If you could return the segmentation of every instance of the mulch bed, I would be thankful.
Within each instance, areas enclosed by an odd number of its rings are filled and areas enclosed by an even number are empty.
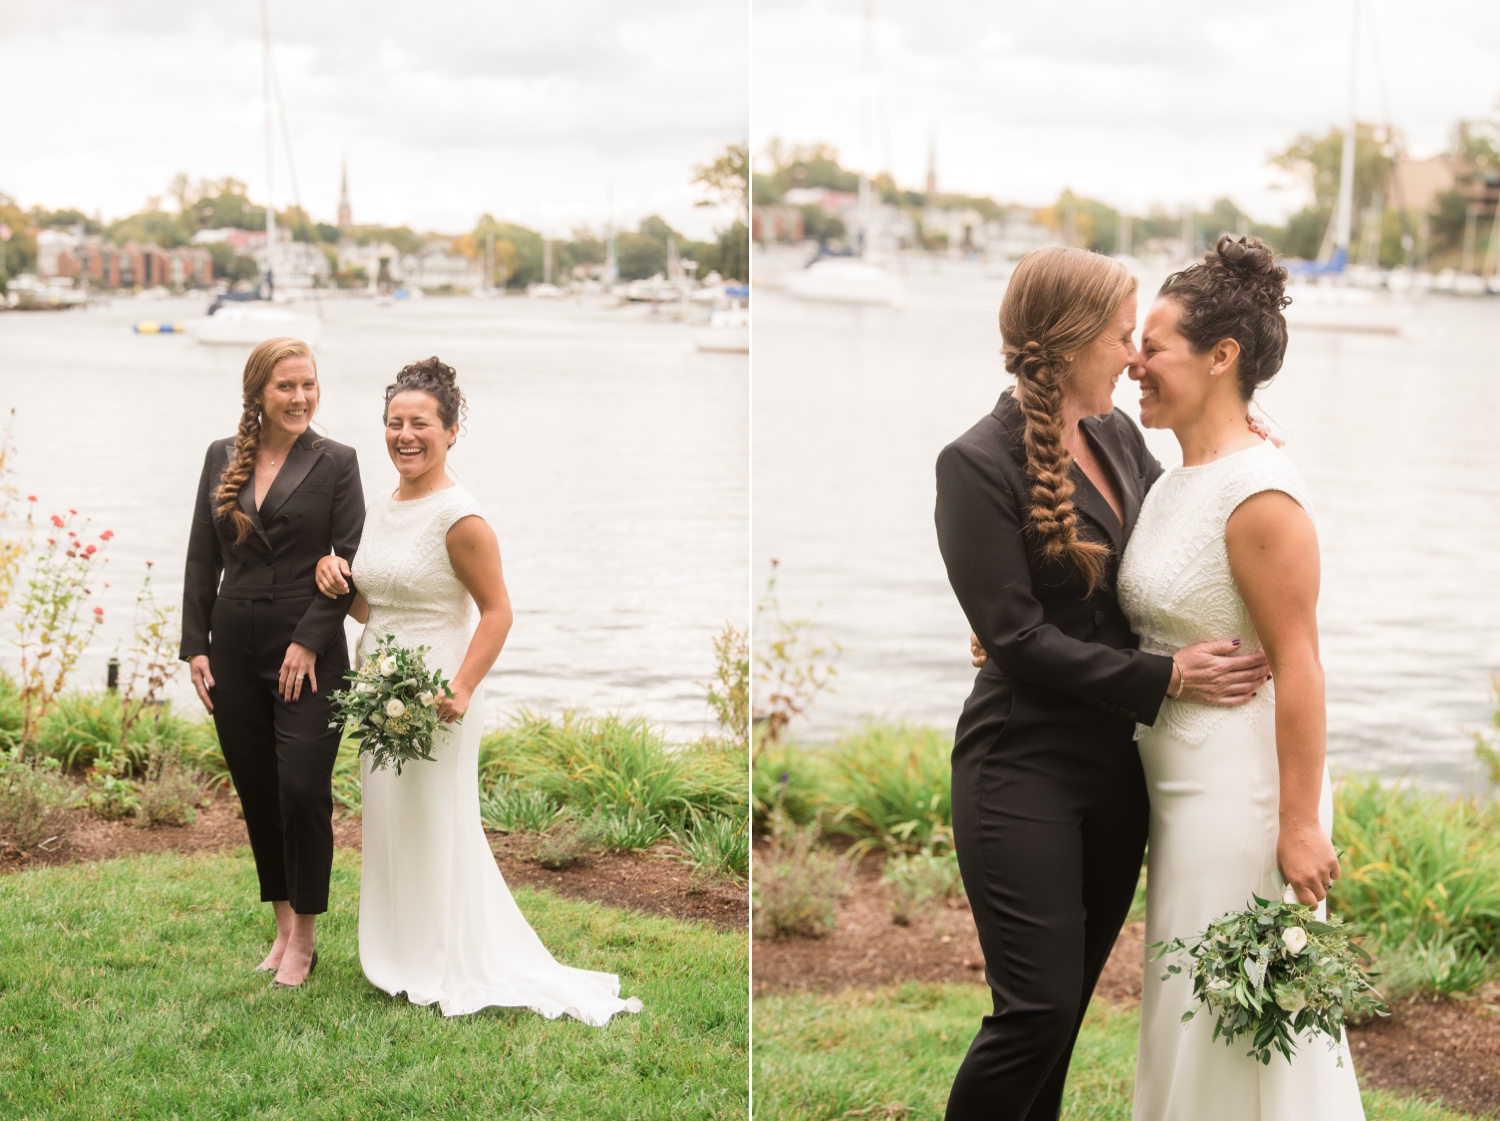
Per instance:
[[[884,857],[870,853],[855,870],[853,891],[838,905],[836,930],[824,936],[755,940],[752,952],[752,972],[756,994],[803,991],[834,992],[848,988],[869,988],[911,981],[984,984],[982,952],[966,901],[952,901],[901,927],[890,918],[891,889],[879,882]],[[1357,1072],[1363,1085],[1441,1101],[1450,1108],[1481,1116],[1500,1116],[1500,984],[1465,1000],[1431,999],[1398,1002],[1388,1016],[1348,1029]],[[1102,976],[1095,995],[1118,1006],[1139,1005],[1145,951],[1143,922],[1125,926]]]
[[[550,871],[528,859],[539,838],[488,833],[497,863],[508,883],[545,887],[563,896],[593,901],[617,908],[699,922],[726,929],[748,929],[748,893],[745,886],[720,882],[694,889],[690,867],[665,852],[594,854],[566,870]],[[74,810],[72,828],[50,853],[34,848],[23,852],[0,844],[0,874],[30,867],[97,861],[138,854],[168,852],[218,852],[249,844],[236,796],[223,791],[198,810],[192,826],[139,828],[129,821],[103,821],[82,810]],[[356,815],[334,818],[335,846],[358,850],[361,842],[361,820]]]

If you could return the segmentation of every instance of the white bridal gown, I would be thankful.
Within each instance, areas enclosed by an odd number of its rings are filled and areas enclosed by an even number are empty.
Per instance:
[[[1269,682],[1249,704],[1230,709],[1166,700],[1153,727],[1136,731],[1151,799],[1147,893],[1147,944],[1198,934],[1222,914],[1250,906],[1252,893],[1276,899],[1282,890],[1277,864],[1279,786],[1273,687]],[[1229,516],[1246,499],[1267,489],[1285,492],[1310,511],[1305,485],[1297,469],[1272,443],[1267,442],[1210,463],[1170,471],[1149,491],[1121,565],[1118,598],[1145,651],[1167,655],[1187,645],[1218,638],[1241,638],[1244,652],[1261,650],[1260,640],[1232,578],[1224,535]],[[1204,1008],[1186,1025],[1181,1016],[1193,1000],[1187,971],[1160,980],[1166,961],[1148,962],[1145,971],[1134,1114],[1138,1121],[1363,1121],[1363,1111],[1346,1040],[1334,1051],[1323,1034],[1301,1036],[1292,1063],[1276,1052],[1267,1066],[1249,1057],[1250,1040],[1211,1042],[1215,1014]],[[1325,767],[1319,815],[1325,829],[1332,830],[1331,786]]]
[[[495,862],[480,822],[477,769],[484,708],[482,690],[475,690],[465,720],[438,734],[432,760],[407,763],[399,777],[393,768],[373,770],[363,762],[363,847],[359,931],[360,960],[367,979],[382,990],[420,1005],[438,1003],[444,1016],[465,1015],[490,1006],[527,1007],[551,1019],[565,1014],[599,1027],[620,1011],[639,1012],[639,1000],[622,1000],[617,976],[567,967],[555,961],[517,907]],[[473,630],[473,602],[451,566],[445,538],[453,523],[480,510],[468,492],[455,486],[414,501],[396,502],[387,494],[370,505],[352,572],[371,610],[358,648],[364,656],[389,632],[404,646],[430,646],[425,662],[451,680],[462,664]]]

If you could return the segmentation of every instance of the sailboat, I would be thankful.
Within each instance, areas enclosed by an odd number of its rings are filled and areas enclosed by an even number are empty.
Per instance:
[[[261,0],[263,40],[263,77],[267,170],[266,238],[266,264],[260,287],[255,293],[238,296],[226,293],[215,300],[205,315],[188,319],[184,325],[187,334],[202,344],[253,346],[269,338],[292,337],[316,346],[322,332],[320,319],[275,304],[274,286],[275,266],[279,249],[272,192],[273,184],[273,76],[267,3]]]
[[[802,270],[787,277],[784,287],[787,293],[801,300],[855,305],[898,306],[901,296],[901,284],[896,274],[880,263],[872,244],[876,225],[872,186],[867,175],[861,171],[858,191],[858,229],[853,256],[819,255]],[[866,92],[862,97],[861,115],[866,126],[865,149],[869,153],[868,118],[875,111],[870,103],[872,76],[876,69],[871,1],[865,0],[865,40],[862,62]]]
[[[1339,188],[1336,205],[1316,261],[1287,262],[1288,271],[1319,284],[1299,284],[1292,290],[1292,302],[1284,314],[1289,328],[1349,333],[1400,334],[1401,327],[1396,308],[1367,289],[1350,287],[1346,281],[1354,211],[1354,184],[1357,128],[1356,101],[1360,42],[1359,26],[1360,0],[1352,0],[1353,14],[1348,99],[1348,117],[1342,141]]]

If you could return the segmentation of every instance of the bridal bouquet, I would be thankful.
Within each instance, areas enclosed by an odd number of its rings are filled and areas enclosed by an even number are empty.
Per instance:
[[[394,636],[387,633],[361,665],[344,676],[354,684],[350,689],[334,692],[329,699],[338,718],[330,727],[342,724],[348,735],[359,743],[359,754],[371,756],[372,768],[381,769],[393,763],[398,776],[404,763],[415,760],[431,760],[434,737],[441,725],[436,711],[444,695],[453,696],[448,680],[439,672],[427,670],[423,657],[429,647],[406,648],[398,644]]]
[[[1290,1062],[1295,1048],[1293,1035],[1310,1028],[1328,1035],[1331,1048],[1337,1048],[1346,1014],[1380,1013],[1385,1004],[1362,968],[1371,958],[1349,938],[1351,931],[1339,917],[1317,922],[1314,907],[1297,903],[1271,902],[1254,895],[1254,906],[1219,917],[1198,937],[1153,944],[1161,947],[1153,961],[1175,952],[1190,960],[1168,966],[1162,978],[1190,969],[1195,1003],[1182,1017],[1184,1024],[1205,1006],[1218,1015],[1212,1039],[1224,1038],[1227,1045],[1247,1036],[1253,1043],[1249,1055],[1268,1065],[1273,1047]]]

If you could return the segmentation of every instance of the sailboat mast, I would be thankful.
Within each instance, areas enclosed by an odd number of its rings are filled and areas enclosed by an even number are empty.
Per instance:
[[[262,29],[263,33],[263,96],[265,108],[265,129],[267,192],[266,215],[266,282],[269,289],[274,283],[274,271],[273,267],[276,242],[275,217],[273,199],[273,139],[272,74],[267,0],[261,0]]]
[[[1353,194],[1356,153],[1356,104],[1359,49],[1359,29],[1360,1],[1353,0],[1353,25],[1351,41],[1347,127],[1343,139],[1337,214],[1337,225],[1334,241],[1334,251],[1342,250],[1347,261],[1353,220]]]

